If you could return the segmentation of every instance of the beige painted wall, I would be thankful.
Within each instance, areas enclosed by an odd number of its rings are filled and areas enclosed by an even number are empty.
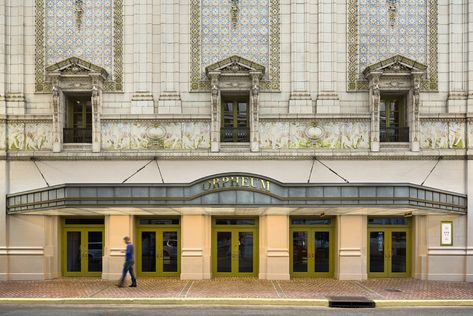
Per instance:
[[[181,217],[181,279],[187,279],[191,280],[198,279],[211,279],[211,217],[206,215],[185,215]]]
[[[285,280],[290,279],[289,242],[289,216],[283,215],[270,215],[268,216],[262,216],[258,219],[260,224],[259,231],[259,279],[280,280]]]
[[[366,259],[367,251],[367,221],[365,216],[337,216],[337,227],[336,231],[337,237],[337,242],[335,259],[336,265],[336,272],[335,277],[341,280],[362,280],[367,278],[367,263]]]
[[[124,236],[129,236],[134,244],[136,239],[135,236],[134,221],[133,216],[129,216],[105,216],[105,237],[102,278],[112,280],[117,280],[120,278],[124,260],[125,245],[123,239]],[[127,275],[127,279],[131,276]]]

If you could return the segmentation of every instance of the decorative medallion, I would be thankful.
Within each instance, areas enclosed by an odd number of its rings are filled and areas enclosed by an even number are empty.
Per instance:
[[[166,131],[164,127],[157,125],[150,127],[146,130],[146,135],[152,140],[158,140],[164,138],[166,135]]]
[[[307,127],[305,131],[305,135],[310,139],[314,139],[313,140],[317,139],[321,139],[324,135],[325,133],[322,127],[319,127],[318,124],[314,122],[311,126]]]

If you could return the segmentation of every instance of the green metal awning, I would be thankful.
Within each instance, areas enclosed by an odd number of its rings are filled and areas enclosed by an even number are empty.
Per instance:
[[[63,184],[7,195],[7,210],[8,214],[134,214],[156,214],[167,211],[179,212],[179,209],[190,211],[197,208],[209,210],[216,209],[228,209],[263,210],[274,209],[297,210],[302,214],[326,210],[338,214],[369,214],[373,212],[387,214],[390,210],[397,214],[408,212],[416,212],[420,214],[445,213],[467,214],[467,195],[407,183],[282,183],[270,178],[252,174],[234,173],[226,173],[206,177],[190,183],[157,184],[153,183],[139,184],[93,184],[87,183]]]

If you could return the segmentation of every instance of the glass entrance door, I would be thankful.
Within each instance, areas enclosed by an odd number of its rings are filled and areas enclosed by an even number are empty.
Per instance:
[[[257,234],[256,219],[250,219],[254,224],[253,228],[248,225],[232,225],[231,222],[224,222],[229,224],[221,224],[226,220],[216,220],[218,224],[214,225],[212,240],[213,274],[216,276],[257,276],[258,269],[257,268]]]
[[[318,220],[312,219],[291,219],[290,239],[291,267],[291,275],[294,277],[333,277],[333,235],[331,225],[331,219]]]
[[[63,242],[63,276],[101,276],[102,270],[102,264],[104,240],[103,228],[80,228],[66,227],[64,229]]]
[[[380,229],[370,228],[368,232],[368,240],[369,244],[368,251],[369,255],[368,266],[368,277],[410,277],[410,248],[409,231],[405,229],[386,228]]]
[[[136,254],[137,268],[138,275],[145,276],[179,276],[180,272],[180,242],[179,219],[166,220],[160,219],[156,220],[152,219],[140,219],[138,224],[137,233],[137,250]]]

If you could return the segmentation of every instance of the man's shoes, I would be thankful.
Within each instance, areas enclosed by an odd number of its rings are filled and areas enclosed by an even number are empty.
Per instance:
[[[128,287],[137,287],[137,284],[132,284]]]

